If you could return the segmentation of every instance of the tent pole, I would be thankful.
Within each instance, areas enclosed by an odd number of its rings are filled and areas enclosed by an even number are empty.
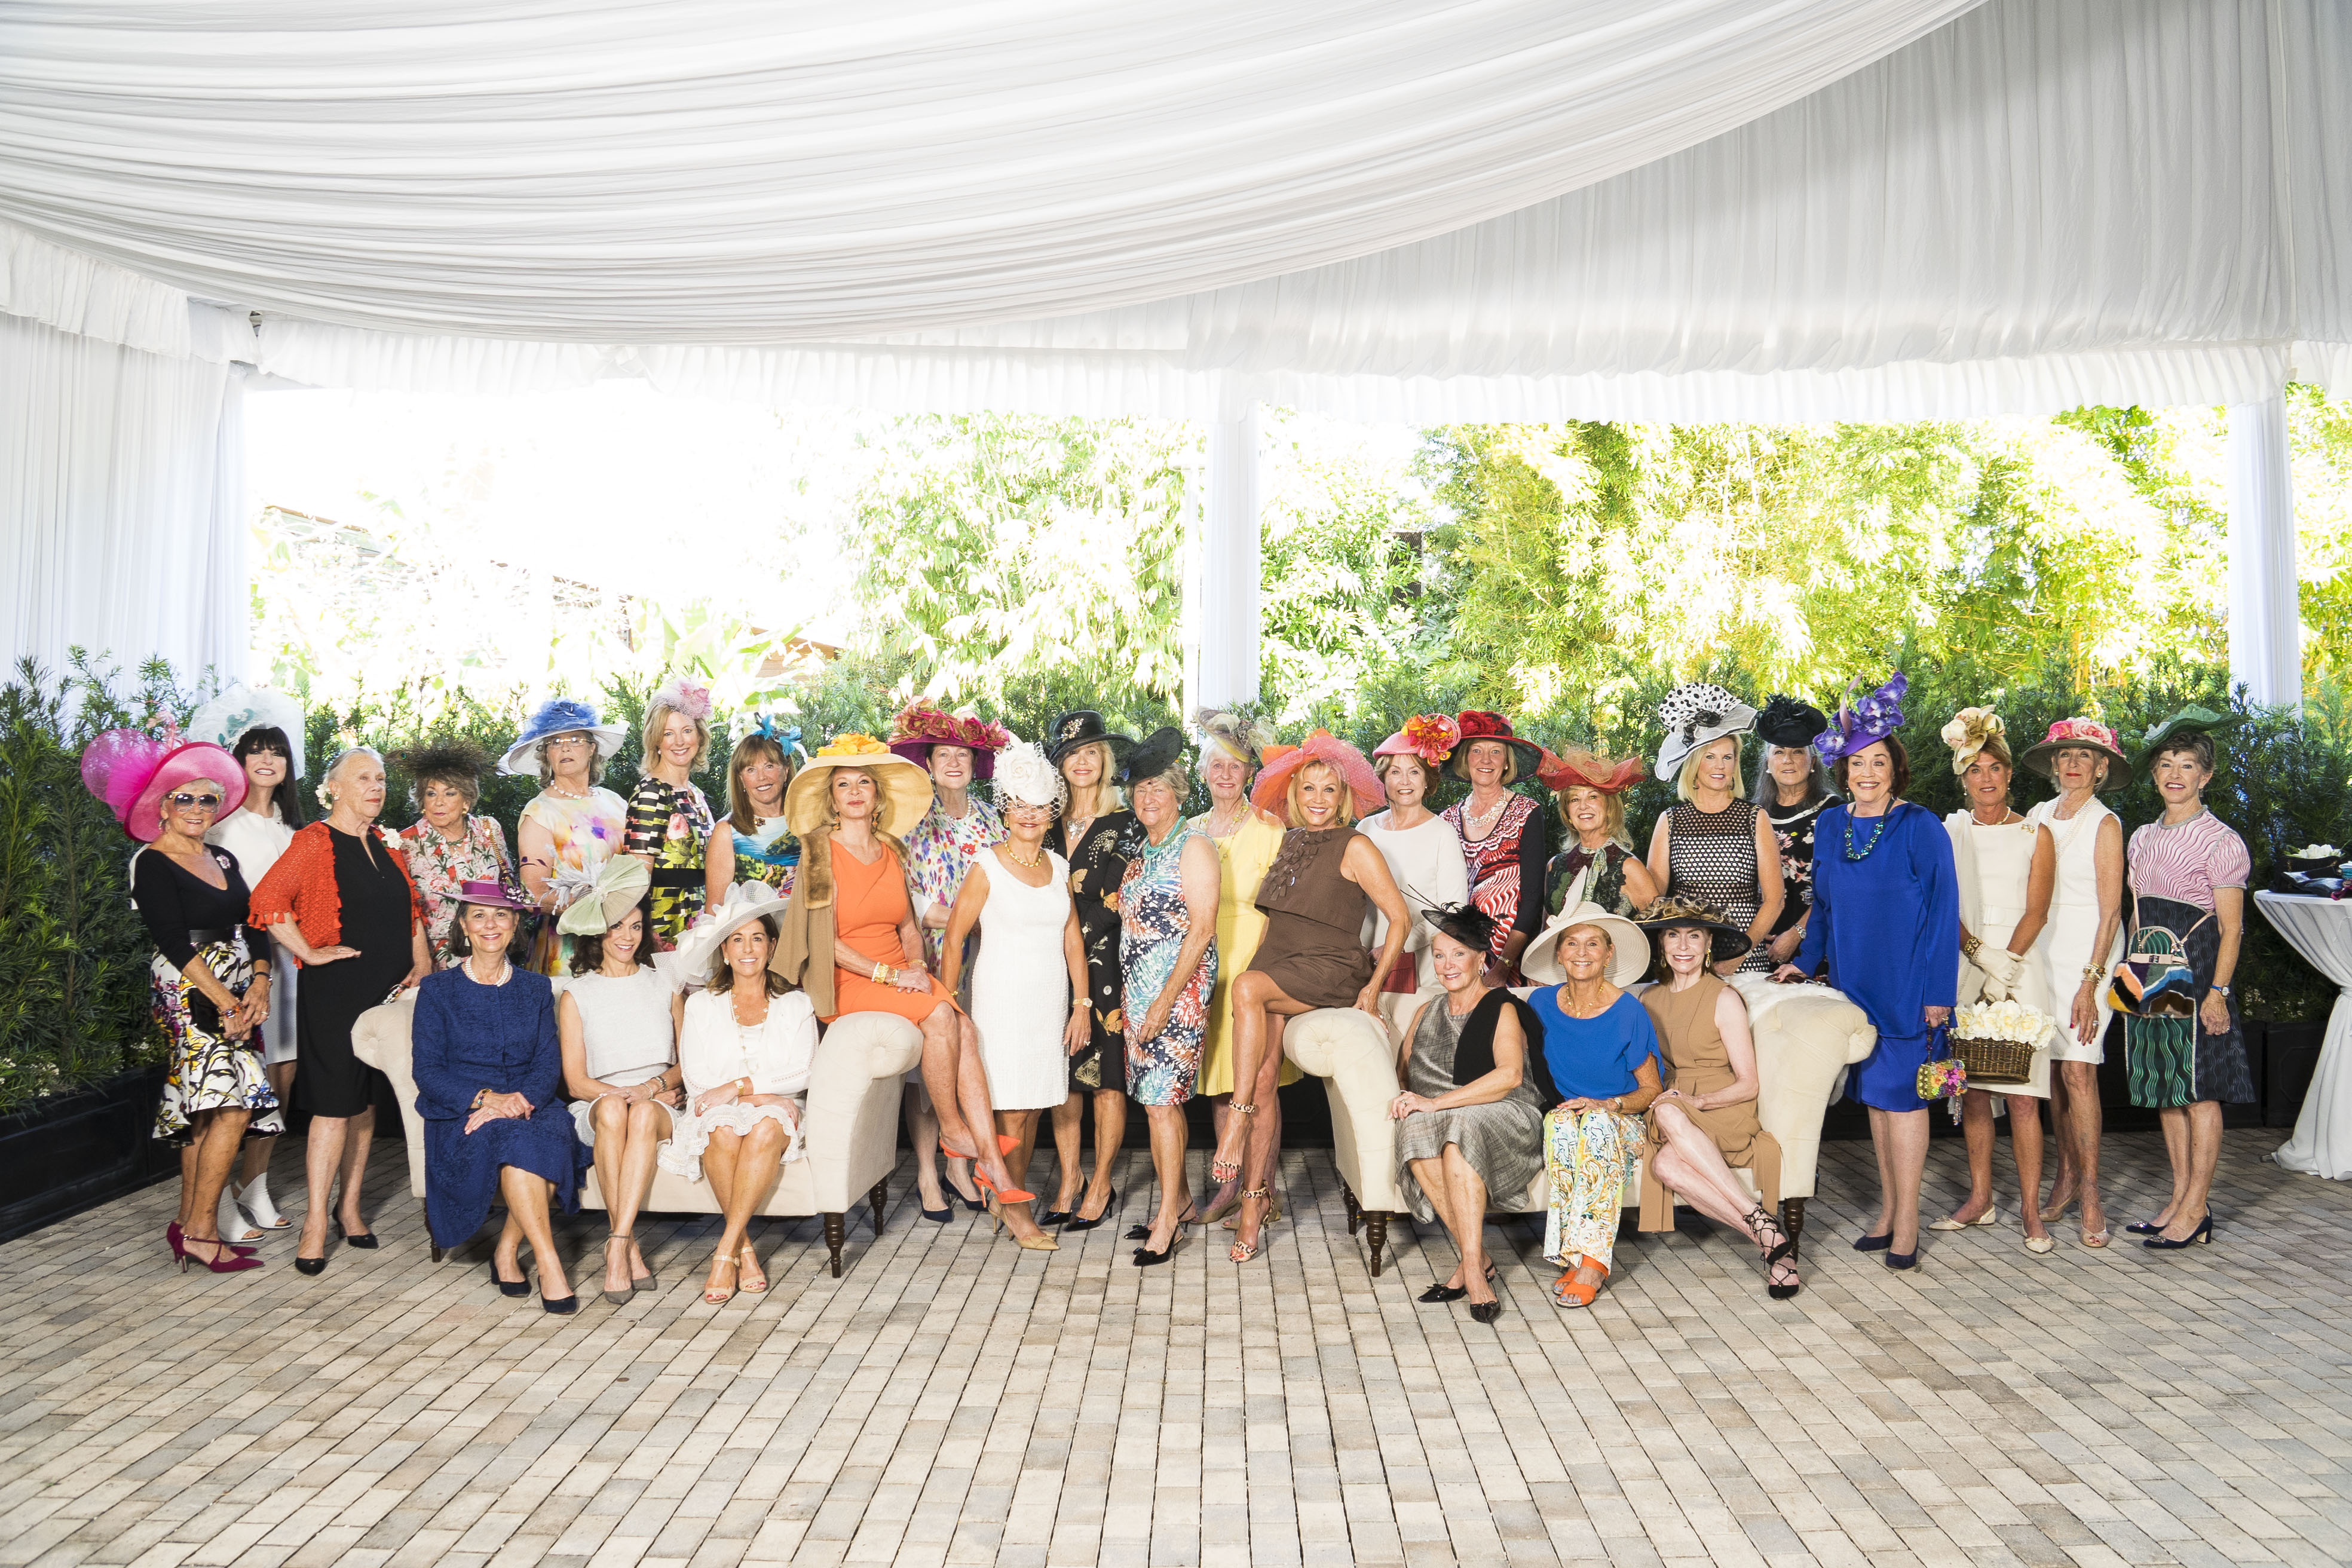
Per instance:
[[[1209,426],[1198,615],[1192,618],[1200,637],[1192,699],[1199,704],[1216,705],[1255,699],[1259,689],[1260,461],[1258,405],[1253,401],[1231,416],[1217,418]]]
[[[2302,696],[2301,635],[2296,559],[2297,539],[2290,462],[2288,425],[2283,391],[2257,402],[2233,405],[2228,409],[2229,656],[2232,685],[2243,684],[2252,703],[2299,707]]]

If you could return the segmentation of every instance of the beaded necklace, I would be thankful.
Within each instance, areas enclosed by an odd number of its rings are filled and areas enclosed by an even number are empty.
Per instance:
[[[1843,828],[1843,855],[1848,861],[1856,862],[1865,859],[1874,852],[1895,814],[1895,803],[1890,803],[1888,809],[1881,815],[1866,843],[1857,851],[1854,841],[1853,819],[1850,812]]]

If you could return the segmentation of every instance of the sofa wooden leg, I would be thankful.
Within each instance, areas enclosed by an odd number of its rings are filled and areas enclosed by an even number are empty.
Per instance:
[[[887,1196],[887,1178],[877,1183],[870,1191],[869,1198],[874,1231],[877,1237],[882,1233]]]
[[[1351,1189],[1343,1183],[1342,1186],[1344,1207],[1347,1217],[1349,1233],[1352,1237],[1358,1231],[1364,1217],[1356,1197]]]
[[[431,1249],[431,1260],[437,1264],[443,1260],[445,1254],[445,1249],[437,1245],[432,1245]],[[428,1238],[430,1234],[429,1226],[429,1211],[426,1216]]]
[[[839,1279],[843,1272],[842,1250],[845,1240],[845,1216],[843,1213],[833,1212],[823,1214],[824,1237],[830,1254],[830,1273],[833,1278]]]
[[[1796,1244],[1791,1257],[1801,1256],[1801,1241],[1806,1199],[1802,1197],[1784,1197],[1780,1204],[1780,1217],[1782,1229],[1792,1244]]]
[[[1389,1216],[1384,1213],[1366,1212],[1362,1215],[1370,1257],[1370,1274],[1377,1279],[1383,1269],[1382,1256]]]

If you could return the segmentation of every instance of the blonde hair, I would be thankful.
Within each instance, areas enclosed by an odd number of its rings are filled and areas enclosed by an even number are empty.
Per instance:
[[[1735,783],[1732,788],[1736,795],[1740,743],[1737,734],[1715,737],[1705,745],[1694,748],[1685,761],[1676,780],[1677,798],[1686,803],[1694,802],[1699,764],[1706,752],[1716,744],[1727,741],[1733,747],[1732,762]]]
[[[1329,773],[1339,787],[1339,798],[1334,820],[1336,826],[1351,826],[1355,819],[1353,792],[1338,768],[1329,763],[1318,759],[1307,762],[1292,773],[1286,789],[1286,811],[1288,827],[1305,826],[1306,818],[1300,805],[1301,785],[1309,771],[1319,770]]]
[[[826,770],[833,775],[824,781],[824,819],[819,830],[830,837],[842,826],[833,788],[842,775],[855,773],[867,778],[875,792],[873,835],[904,867],[908,858],[905,844],[887,829],[889,794],[881,776],[874,769],[857,766],[839,766]]]
[[[1107,741],[1094,741],[1070,748],[1055,764],[1055,771],[1062,778],[1065,787],[1061,813],[1066,816],[1075,798],[1076,789],[1069,782],[1066,767],[1071,759],[1090,749],[1098,752],[1101,761],[1101,769],[1091,803],[1095,816],[1123,808],[1127,804],[1124,795],[1112,781],[1118,760]]]
[[[685,715],[668,703],[656,700],[646,710],[640,731],[641,749],[640,772],[649,777],[659,758],[661,738],[667,726],[667,716],[675,713]],[[701,768],[707,760],[710,742],[710,731],[706,719],[692,718],[697,742],[695,753],[688,765],[689,772]]]
[[[1604,837],[1629,849],[1633,847],[1626,827],[1624,802],[1622,793],[1606,792],[1589,784],[1572,784],[1554,792],[1556,806],[1563,825],[1572,836],[1578,832],[1570,817],[1568,809],[1570,795],[1580,790],[1597,795],[1602,803]]]

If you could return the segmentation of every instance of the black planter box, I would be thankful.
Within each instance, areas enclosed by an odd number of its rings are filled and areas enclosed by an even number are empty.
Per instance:
[[[2323,1021],[2268,1024],[2267,1054],[2260,1071],[2263,1095],[2263,1127],[2293,1129],[2315,1071],[2327,1025]]]
[[[55,1097],[0,1121],[0,1239],[7,1241],[179,1173],[178,1150],[150,1136],[163,1079],[162,1068],[131,1071],[86,1089]]]

